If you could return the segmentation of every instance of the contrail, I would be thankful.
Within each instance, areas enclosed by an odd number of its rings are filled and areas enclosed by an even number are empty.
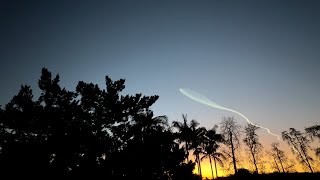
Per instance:
[[[179,89],[182,94],[197,102],[204,104],[210,107],[215,108],[232,112],[237,114],[244,118],[247,122],[257,127],[267,130],[267,131],[269,134],[274,136],[277,137],[278,140],[280,140],[280,138],[277,134],[271,133],[269,129],[265,127],[255,124],[252,122],[245,116],[241,113],[235,110],[231,109],[221,106],[216,103],[212,101],[206,97],[196,92],[189,89],[181,89],[181,88]]]
[[[269,129],[259,125],[255,124],[252,122],[245,116],[241,113],[235,110],[224,107],[212,101],[206,97],[196,92],[189,89],[183,89],[181,88],[179,89],[182,94],[197,102],[204,104],[210,107],[215,108],[232,112],[237,114],[244,118],[247,122],[257,127],[267,130],[267,132],[271,135],[275,136],[279,140],[281,140],[279,136],[277,134],[271,133]],[[298,151],[294,146],[290,145],[291,148],[297,153]],[[304,158],[306,159],[305,155]]]

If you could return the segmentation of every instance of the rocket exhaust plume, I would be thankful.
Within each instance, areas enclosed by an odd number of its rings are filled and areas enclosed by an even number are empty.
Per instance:
[[[270,135],[275,136],[279,141],[280,139],[280,138],[277,134],[271,133],[269,129],[265,127],[255,124],[248,119],[248,118],[241,113],[235,110],[224,107],[212,101],[206,97],[196,92],[189,89],[179,89],[182,94],[197,102],[201,103],[210,107],[223,110],[229,111],[234,113],[237,114],[242,117],[249,123],[255,126],[266,130]]]
[[[180,92],[184,95],[195,101],[213,108],[229,111],[234,113],[237,114],[242,117],[249,123],[255,126],[266,130],[270,135],[274,136],[279,140],[281,140],[279,136],[277,134],[271,133],[269,129],[265,127],[255,124],[252,122],[245,116],[241,113],[235,110],[224,107],[212,101],[206,97],[196,92],[189,89],[187,89],[179,88]],[[290,145],[290,146],[296,153],[298,152],[297,150],[294,146]],[[303,155],[304,159],[306,159],[305,155],[304,157]]]

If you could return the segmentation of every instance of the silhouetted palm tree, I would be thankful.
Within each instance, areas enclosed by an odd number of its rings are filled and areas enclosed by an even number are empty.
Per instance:
[[[218,143],[223,141],[223,136],[222,138],[221,134],[217,134],[216,131],[217,126],[216,126],[211,129],[206,131],[205,136],[204,149],[203,154],[204,152],[204,156],[200,159],[209,158],[210,165],[211,167],[212,179],[214,178],[212,164],[212,157],[215,165],[216,179],[218,176],[217,170],[217,166],[216,162],[218,161],[218,162],[222,167],[223,165],[223,161],[221,161],[226,159],[226,157],[221,153],[216,151],[219,147],[219,145]]]
[[[202,127],[198,128],[199,123],[195,120],[191,120],[190,124],[188,124],[187,117],[187,115],[182,115],[184,121],[183,123],[175,121],[173,121],[173,127],[177,128],[179,132],[179,138],[178,138],[180,142],[184,142],[186,154],[187,162],[189,161],[189,157],[188,159],[190,149],[191,150],[193,150],[193,154],[195,155],[195,162],[197,163],[198,169],[198,173],[202,178],[201,165],[201,161],[200,154],[203,152],[201,144],[202,145],[204,141],[204,135],[206,131],[206,129]]]
[[[197,163],[198,169],[198,173],[202,179],[201,161],[200,154],[204,153],[203,152],[203,146],[205,139],[205,134],[206,130],[204,127],[200,127],[198,128],[199,123],[197,121],[193,120],[192,120],[190,124],[190,135],[192,140],[191,141],[191,148],[193,151],[194,156],[195,154],[195,160]]]
[[[179,139],[178,137],[178,139],[180,143],[184,143],[184,147],[186,155],[187,162],[188,164],[189,158],[189,152],[192,139],[191,134],[191,128],[190,130],[191,125],[188,124],[187,115],[182,114],[183,120],[183,122],[173,121],[172,123],[173,127],[177,128],[178,132]]]

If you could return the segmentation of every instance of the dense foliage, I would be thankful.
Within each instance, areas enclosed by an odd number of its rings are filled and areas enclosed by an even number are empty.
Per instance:
[[[125,87],[125,80],[112,81],[107,75],[106,80],[106,89],[100,89],[97,84],[79,82],[75,92],[69,91],[59,85],[59,75],[53,77],[49,71],[44,68],[38,84],[41,91],[40,97],[35,101],[30,86],[21,86],[21,89],[1,111],[0,122],[1,151],[0,158],[1,171],[9,176],[21,175],[33,177],[45,175],[52,177],[82,177],[86,176],[93,177],[102,175],[113,179],[132,178],[164,179],[169,176],[175,179],[192,179],[193,163],[187,164],[183,163],[185,156],[184,150],[180,148],[176,140],[176,134],[171,131],[165,116],[154,117],[153,112],[149,109],[157,100],[159,96],[142,96],[142,94],[130,95],[119,95]]]

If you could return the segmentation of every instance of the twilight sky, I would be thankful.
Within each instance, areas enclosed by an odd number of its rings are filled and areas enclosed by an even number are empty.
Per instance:
[[[301,130],[305,127],[320,122],[320,20],[320,4],[316,1],[270,1],[220,1],[216,0],[198,1],[96,1],[46,1],[38,0],[24,1],[2,0],[0,4],[0,83],[0,105],[5,105],[18,91],[22,84],[30,84],[37,95],[37,84],[42,67],[46,67],[55,74],[60,73],[61,85],[72,91],[80,80],[97,83],[104,88],[104,78],[106,74],[114,80],[122,78],[126,79],[126,87],[124,94],[142,93],[146,95],[159,95],[160,98],[153,107],[156,115],[167,115],[170,121],[177,120],[182,121],[181,113],[187,113],[189,119],[195,119],[203,126],[210,128],[221,121],[222,117],[232,115],[236,117],[239,123],[244,124],[245,120],[236,115],[222,110],[212,109],[189,99],[179,92],[179,88],[188,88],[203,94],[220,105],[239,111],[256,123],[267,127],[277,135],[291,127]],[[269,142],[277,140],[272,136],[268,136]]]

